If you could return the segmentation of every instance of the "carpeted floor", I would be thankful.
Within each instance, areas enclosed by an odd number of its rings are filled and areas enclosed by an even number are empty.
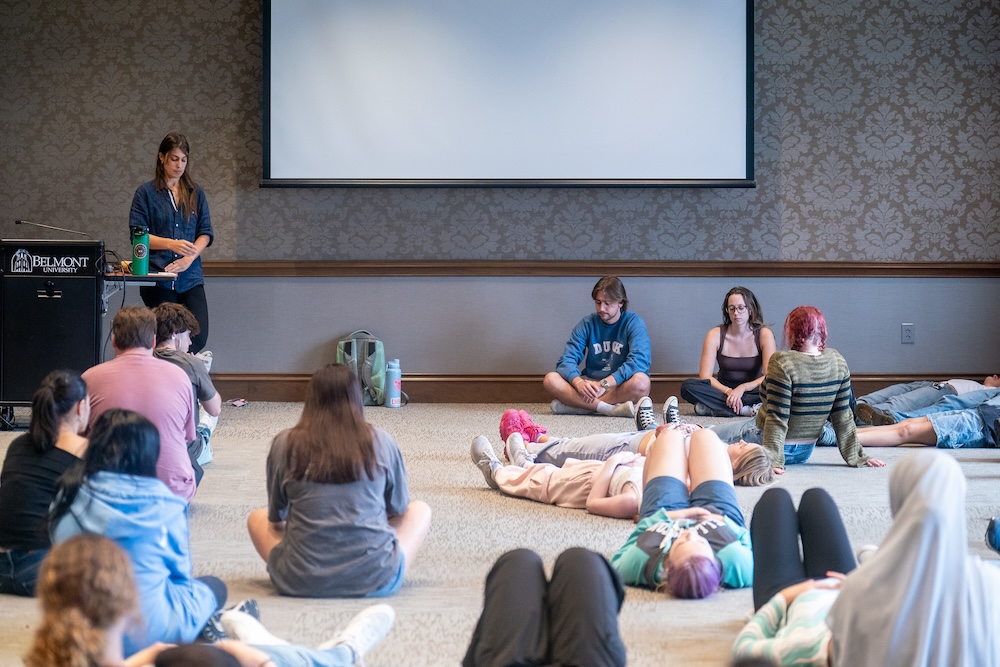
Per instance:
[[[631,523],[506,497],[488,489],[468,454],[472,437],[483,432],[498,446],[498,420],[506,405],[410,405],[401,409],[367,408],[367,419],[393,433],[401,447],[410,477],[411,496],[429,502],[435,515],[427,542],[408,574],[401,592],[386,600],[396,608],[397,623],[385,641],[368,655],[367,666],[453,666],[460,662],[480,610],[484,578],[493,561],[508,548],[529,547],[539,552],[549,566],[563,549],[580,544],[610,556],[631,532]],[[191,507],[192,544],[196,573],[217,575],[229,584],[231,602],[249,596],[259,599],[263,622],[278,635],[299,643],[316,644],[328,638],[369,601],[296,599],[277,596],[247,536],[244,522],[250,510],[265,503],[264,462],[271,436],[296,422],[301,404],[257,403],[239,409],[226,405],[213,441],[216,454]],[[752,604],[750,590],[726,591],[702,601],[681,601],[648,591],[629,588],[620,621],[631,665],[726,665],[732,642]],[[887,492],[888,469],[852,469],[844,466],[836,449],[817,450],[809,463],[791,468],[778,484],[790,490],[796,501],[806,487],[824,486],[840,504],[854,545],[879,541],[890,523]],[[968,515],[970,550],[987,558],[991,554],[981,540],[989,517],[1000,512],[995,483],[1000,474],[1000,453],[994,450],[954,451],[969,480]],[[7,596],[0,605],[0,665],[18,665],[38,618],[35,600]],[[631,419],[550,415],[547,405],[523,405],[553,434],[577,435],[633,429]],[[762,489],[736,489],[747,519]],[[905,453],[905,449],[881,449],[876,454],[891,464]],[[0,454],[18,433],[0,432]],[[689,405],[682,405],[682,413],[694,422]],[[18,409],[21,423],[28,417]]]

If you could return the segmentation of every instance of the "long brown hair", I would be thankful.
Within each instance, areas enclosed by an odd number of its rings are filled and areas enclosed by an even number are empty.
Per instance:
[[[286,468],[290,479],[326,483],[348,483],[358,481],[364,473],[370,479],[375,479],[376,465],[372,428],[364,419],[361,389],[357,377],[348,367],[338,364],[328,364],[315,372],[310,380],[300,421],[288,432]]]
[[[749,326],[751,330],[761,329],[764,325],[762,311],[758,301],[752,291],[745,287],[737,286],[730,289],[726,294],[722,305],[723,325],[727,326],[732,324],[732,318],[728,311],[728,300],[731,295],[739,295],[743,297],[746,306],[749,312]]]
[[[167,189],[165,170],[160,158],[166,155],[176,148],[180,149],[189,161],[180,179],[180,200],[176,202],[179,209],[186,218],[190,216],[194,210],[194,195],[197,185],[190,174],[190,148],[188,140],[183,134],[173,132],[166,135],[160,143],[154,173],[154,189],[159,190]]]
[[[37,586],[37,595],[42,608],[43,616],[25,660],[27,667],[92,667],[98,665],[104,651],[108,629],[124,616],[136,612],[138,600],[129,557],[113,540],[99,535],[79,534],[52,548],[41,565]]]

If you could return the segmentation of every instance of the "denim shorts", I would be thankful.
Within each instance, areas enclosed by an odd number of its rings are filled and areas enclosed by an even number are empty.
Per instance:
[[[369,593],[364,597],[383,597],[391,595],[397,592],[401,587],[403,581],[405,570],[405,555],[400,552],[400,561],[398,570],[394,578],[381,588],[375,591]]]
[[[660,476],[648,480],[644,487],[642,504],[639,514],[641,520],[662,509],[668,511],[697,507],[702,507],[726,516],[739,526],[746,527],[745,520],[737,500],[733,486],[721,480],[710,480],[703,482],[689,493],[685,484],[678,479],[670,476]]]
[[[982,448],[990,446],[984,423],[977,410],[957,410],[926,415],[937,437],[936,446],[940,448]]]

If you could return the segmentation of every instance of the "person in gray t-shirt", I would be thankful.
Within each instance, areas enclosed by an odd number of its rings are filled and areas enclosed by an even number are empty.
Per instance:
[[[253,544],[266,563],[270,578],[281,594],[308,597],[371,597],[389,595],[399,590],[405,572],[421,547],[430,527],[431,509],[424,501],[410,501],[405,467],[398,446],[388,433],[364,421],[361,390],[356,376],[344,365],[329,364],[313,373],[299,423],[274,437],[267,461],[268,507],[254,510],[248,519],[248,528]]]

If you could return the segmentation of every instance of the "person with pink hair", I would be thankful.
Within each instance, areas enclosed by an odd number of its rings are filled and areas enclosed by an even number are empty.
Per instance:
[[[744,421],[712,427],[724,442],[744,440],[761,444],[771,457],[775,473],[782,474],[786,464],[804,463],[809,458],[828,420],[832,423],[838,449],[847,464],[854,467],[883,467],[885,462],[868,457],[858,440],[852,408],[852,394],[850,372],[846,361],[835,349],[827,347],[827,326],[823,314],[814,306],[799,306],[789,313],[784,326],[784,337],[789,349],[775,352],[770,358],[760,390],[761,406],[755,417]]]

